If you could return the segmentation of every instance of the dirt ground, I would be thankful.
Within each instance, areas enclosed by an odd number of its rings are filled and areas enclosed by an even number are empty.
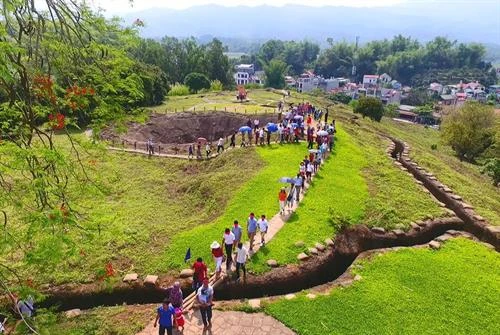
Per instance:
[[[146,143],[150,137],[155,144],[165,145],[163,146],[171,145],[188,144],[196,142],[199,137],[205,138],[209,141],[215,142],[221,137],[226,137],[230,135],[241,127],[246,125],[250,118],[252,125],[255,118],[259,119],[261,126],[271,122],[277,122],[277,115],[248,115],[233,113],[218,112],[196,113],[185,113],[167,114],[152,114],[147,122],[143,124],[131,122],[127,125],[129,130],[124,134],[117,134],[114,129],[108,129],[102,132],[102,139],[119,143],[125,142],[128,146],[133,145],[135,141],[138,146]]]

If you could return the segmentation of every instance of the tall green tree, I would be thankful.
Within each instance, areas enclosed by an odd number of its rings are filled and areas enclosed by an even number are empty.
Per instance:
[[[209,89],[211,85],[211,84],[207,76],[201,73],[197,73],[195,72],[187,75],[184,81],[185,85],[189,87],[191,92],[196,93],[202,89]]]
[[[274,59],[264,66],[264,68],[266,79],[265,83],[267,87],[277,88],[277,89],[285,87],[285,76],[289,69],[288,65],[282,61],[278,59]]]
[[[384,113],[384,107],[382,103],[379,99],[372,97],[361,97],[357,105],[354,109],[354,112],[360,114],[364,117],[368,117],[375,121],[380,122]]]
[[[206,72],[210,80],[217,80],[221,82],[225,87],[229,87],[233,82],[231,74],[232,73],[228,57],[223,53],[227,51],[222,42],[217,39],[213,39],[213,41],[205,46],[206,50],[205,62],[207,67]]]

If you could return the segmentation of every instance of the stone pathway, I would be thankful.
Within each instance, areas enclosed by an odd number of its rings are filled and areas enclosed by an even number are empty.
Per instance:
[[[211,330],[203,331],[203,325],[199,311],[186,315],[184,332],[174,331],[174,335],[198,335],[202,334],[207,335],[254,335],[294,335],[295,333],[278,321],[271,317],[262,313],[249,313],[230,311],[225,312],[214,310],[212,321],[213,325]],[[153,327],[152,321],[145,329],[136,335],[158,335],[158,328]]]

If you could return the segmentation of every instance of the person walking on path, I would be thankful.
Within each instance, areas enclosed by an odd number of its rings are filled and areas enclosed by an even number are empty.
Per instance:
[[[261,245],[264,246],[265,246],[265,237],[268,230],[268,222],[265,215],[261,215],[261,217],[258,222],[261,238]]]
[[[231,134],[230,143],[230,147],[235,148],[235,144],[236,132],[233,132],[232,136]]]
[[[328,108],[326,108],[326,111],[324,115],[325,116],[324,119],[326,125],[328,123],[328,119],[329,113]]]
[[[202,159],[201,147],[201,143],[198,143],[197,146],[197,159]]]
[[[221,136],[221,138],[219,138],[217,145],[217,152],[219,155],[219,153],[224,151],[224,140]]]
[[[237,275],[236,280],[239,281],[240,279],[240,268],[243,272],[243,276],[245,280],[246,276],[246,267],[245,265],[249,255],[247,250],[240,241],[237,246],[236,263],[236,271]]]
[[[254,122],[254,130],[256,131],[259,127],[260,121],[259,119],[255,119]]]
[[[190,144],[188,150],[188,158],[190,159],[194,158],[194,151],[193,144]]]
[[[258,129],[256,129],[254,130],[255,136],[255,144],[257,147],[258,143],[259,135],[260,133]]]
[[[267,145],[270,145],[271,137],[271,131],[267,130],[266,133],[266,139]]]
[[[147,147],[148,154],[149,156],[154,155],[154,144],[152,138],[149,138],[146,145]]]
[[[213,258],[215,263],[216,269],[216,280],[219,279],[220,275],[222,271],[222,265],[224,254],[222,249],[220,245],[217,241],[214,241],[211,245],[211,250]]]
[[[285,189],[283,186],[280,191],[278,196],[280,208],[280,214],[283,215],[285,214],[286,202],[287,198],[287,194]]]
[[[235,238],[233,245],[233,247],[237,245],[242,239],[242,229],[240,225],[239,224],[238,220],[234,220],[233,224],[233,228],[231,230],[232,233],[234,234]]]
[[[302,190],[303,192],[303,181],[302,177],[299,172],[296,177],[295,179],[296,201],[299,202],[300,200],[300,194]]]
[[[194,270],[193,279],[193,289],[196,290],[202,285],[204,279],[208,278],[207,273],[208,270],[206,265],[203,261],[202,258],[197,258],[197,261],[193,264],[192,269]]]
[[[247,220],[247,230],[249,241],[249,250],[252,251],[253,251],[253,245],[257,228],[257,221],[255,217],[254,213],[250,213],[250,215],[248,219]]]
[[[213,295],[214,291],[211,285],[209,285],[209,280],[205,279],[202,286],[198,290],[196,296],[198,302],[200,306],[200,311],[202,319],[204,326],[204,330],[211,328],[212,324],[211,320],[212,318]]]
[[[207,160],[209,159],[211,152],[211,143],[209,142],[207,142],[206,147],[206,156]]]
[[[170,286],[169,293],[169,300],[173,307],[176,308],[182,308],[183,304],[183,295],[180,284],[177,280],[171,288]]]
[[[226,258],[226,271],[229,272],[231,268],[232,261],[233,261],[232,257],[232,253],[234,246],[235,236],[231,231],[229,228],[226,228],[224,233],[223,235],[222,242],[225,248]]]
[[[264,145],[264,130],[262,127],[259,131],[259,142],[261,146]]]
[[[176,325],[175,314],[175,310],[168,299],[164,299],[162,305],[158,307],[157,312],[156,318],[154,323],[154,327],[156,328],[159,320],[159,335],[165,335],[165,331],[169,335],[173,335],[173,326]]]
[[[306,170],[306,178],[309,183],[310,183],[312,179],[312,175],[314,170],[314,166],[312,162],[311,162],[307,165]]]

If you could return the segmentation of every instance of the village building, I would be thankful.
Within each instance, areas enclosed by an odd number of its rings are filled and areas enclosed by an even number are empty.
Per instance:
[[[263,84],[263,71],[255,71],[254,64],[240,64],[235,66],[235,71],[234,78],[237,85],[258,84]]]

